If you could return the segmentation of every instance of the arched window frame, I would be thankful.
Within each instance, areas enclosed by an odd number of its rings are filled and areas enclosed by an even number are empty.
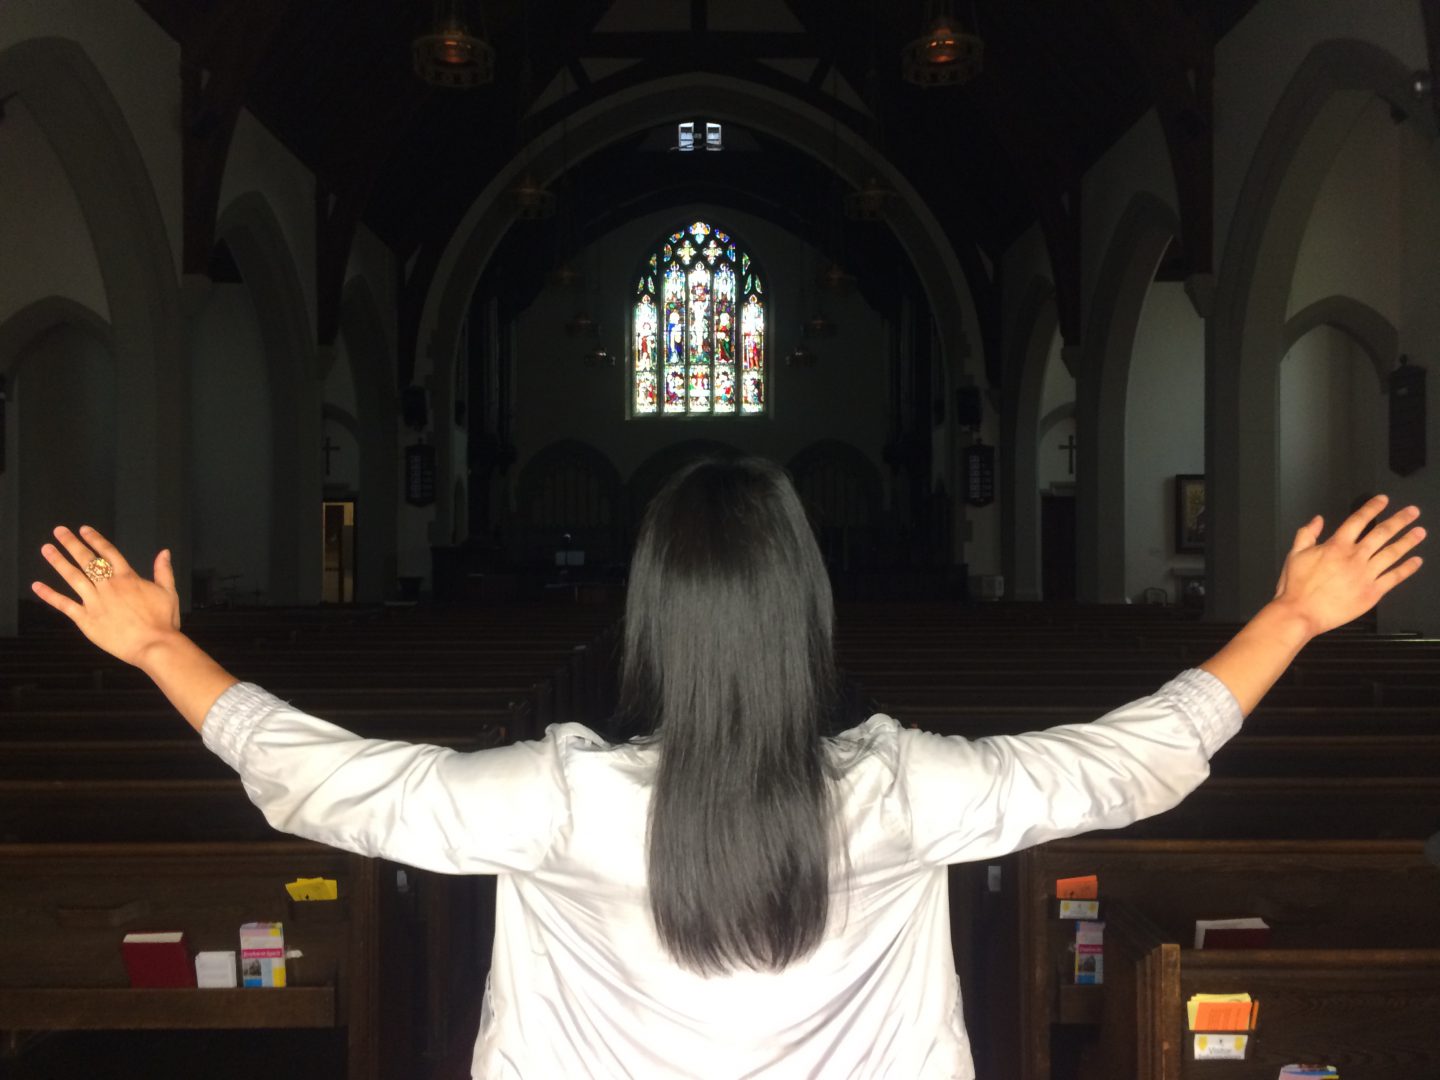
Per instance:
[[[749,250],[730,232],[702,218],[662,236],[641,261],[630,311],[630,415],[635,418],[721,416],[745,417],[765,415],[769,305],[764,276]]]

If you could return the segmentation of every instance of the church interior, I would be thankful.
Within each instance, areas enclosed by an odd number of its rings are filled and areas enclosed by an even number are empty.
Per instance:
[[[967,739],[1093,718],[1198,663],[1270,597],[1295,530],[1317,512],[1332,526],[1373,493],[1440,511],[1440,475],[1427,467],[1428,370],[1440,359],[1440,0],[902,0],[316,0],[7,0],[0,12],[0,1077],[424,1077],[466,1077],[493,925],[493,887],[323,849],[273,832],[139,673],[101,657],[30,593],[53,525],[94,525],[139,564],[171,549],[188,629],[237,672],[360,732],[472,749],[538,736],[553,722],[606,723],[628,562],[645,506],[677,469],[704,456],[761,455],[788,469],[810,517],[837,597],[837,651],[857,710]],[[1308,650],[1181,808],[1141,824],[951,870],[952,938],[980,1080],[1161,1080],[1273,1076],[1288,1062],[1325,1059],[1347,1080],[1440,1077],[1440,852],[1424,843],[1440,821],[1440,580],[1432,570]],[[303,954],[285,991],[130,989],[118,942],[126,932],[182,928],[199,948],[222,948],[250,918],[279,920]],[[1208,1062],[1183,1021],[1191,994],[1244,992],[1263,1002],[1244,1062]],[[1104,985],[1076,985],[1074,925],[1056,917],[1055,881],[1097,874],[1106,936]],[[1195,919],[1264,916],[1273,940],[1253,953],[1190,948]],[[279,885],[314,876],[339,881],[339,902],[296,902]]]

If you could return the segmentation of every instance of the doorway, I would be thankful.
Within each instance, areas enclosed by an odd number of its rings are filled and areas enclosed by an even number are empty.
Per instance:
[[[355,531],[355,499],[324,500],[322,509],[323,569],[322,603],[354,603]]]
[[[1041,560],[1042,596],[1045,601],[1074,601],[1076,596],[1076,522],[1075,495],[1041,494]]]

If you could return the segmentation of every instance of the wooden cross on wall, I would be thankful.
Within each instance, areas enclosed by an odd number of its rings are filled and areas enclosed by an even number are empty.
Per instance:
[[[328,477],[331,473],[331,455],[339,449],[338,444],[333,443],[327,431],[324,437],[321,448],[324,459],[324,475]]]
[[[1057,448],[1062,451],[1067,453],[1067,461],[1068,475],[1075,476],[1075,458],[1077,447],[1074,432],[1068,435],[1066,443],[1060,444]]]

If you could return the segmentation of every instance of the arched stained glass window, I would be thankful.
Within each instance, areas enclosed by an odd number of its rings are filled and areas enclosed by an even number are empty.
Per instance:
[[[765,392],[766,295],[758,269],[730,234],[704,221],[697,221],[665,238],[643,263],[637,281],[632,322],[633,415],[752,415],[764,412]]]

